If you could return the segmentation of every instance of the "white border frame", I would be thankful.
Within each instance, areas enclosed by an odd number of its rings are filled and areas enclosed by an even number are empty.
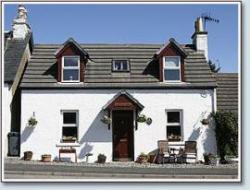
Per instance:
[[[241,13],[242,15],[242,2],[225,2],[221,1],[215,2],[216,1],[208,2],[205,1],[201,2],[160,2],[99,2],[57,2],[53,1],[49,2],[36,2],[22,1],[22,4],[96,4],[100,5],[119,4],[153,4],[151,5],[158,4],[171,4],[184,5],[182,4],[190,5],[203,4],[226,5],[230,4],[231,5],[238,5],[238,62],[239,84],[239,97],[238,95],[239,102],[238,106],[239,120],[239,157],[238,178],[236,179],[179,179],[175,178],[169,179],[124,179],[121,178],[117,179],[38,179],[40,180],[34,179],[4,179],[4,159],[3,154],[1,154],[2,158],[2,181],[5,182],[109,182],[167,182],[224,182],[241,182],[241,166],[242,168],[241,159],[242,161],[241,145],[242,141],[241,136],[241,128],[242,120],[240,110],[241,112],[241,73],[242,69],[241,64],[242,58],[241,60],[242,52],[241,48],[242,44],[242,37],[241,39],[242,29],[241,22],[242,18]],[[4,68],[4,48],[2,48],[2,75],[1,79],[2,79],[1,85],[4,86],[3,78]],[[2,2],[2,5],[9,4],[17,4],[21,2],[14,1],[12,2]],[[2,31],[4,31],[4,19],[2,19]],[[2,7],[2,18],[4,18],[4,7]],[[4,39],[2,35],[2,45],[4,45]],[[1,106],[2,116],[3,116],[4,111]],[[1,121],[1,126],[3,126],[3,118]],[[2,148],[4,141],[2,137]],[[3,103],[3,98],[1,100]],[[1,34],[4,35],[4,32]]]
[[[183,122],[184,118],[183,120],[184,115],[183,113],[183,109],[167,109],[166,107],[165,111],[166,117],[166,139],[168,140],[167,135],[167,126],[169,125],[174,126],[178,126],[180,125],[181,134],[181,138],[180,141],[169,141],[170,142],[173,144],[183,142],[184,137],[183,128],[184,130]],[[178,123],[168,123],[168,112],[179,112],[180,114],[180,122]]]
[[[63,143],[67,144],[71,143],[72,145],[72,142],[63,142],[63,127],[72,127],[76,126],[77,128],[77,138],[75,142],[73,143],[78,143],[79,141],[79,110],[69,109],[61,109],[60,111],[61,115],[60,128],[61,129],[60,132],[61,130],[60,138],[59,140],[61,144],[65,144]],[[76,125],[72,124],[64,124],[63,121],[63,114],[66,113],[76,113]]]
[[[181,75],[181,57],[179,56],[163,56],[163,68],[162,66],[163,70],[162,68],[163,78],[163,82],[166,83],[177,83],[182,82],[181,79],[182,78]],[[179,70],[179,80],[165,80],[165,77],[164,73],[165,69],[170,70],[175,70]],[[179,62],[179,65],[178,69],[176,68],[178,67],[165,67],[165,62],[166,58],[178,58]]]
[[[61,75],[61,80],[62,78],[61,82],[64,83],[79,83],[80,81],[80,71],[81,73],[80,68],[80,56],[76,55],[69,55],[65,56],[62,56],[61,60],[62,59]],[[64,80],[63,75],[64,77],[64,72],[63,74],[64,69],[69,70],[74,69],[78,69],[78,80]],[[73,66],[65,67],[64,64],[64,59],[68,57],[68,58],[72,58],[77,57],[78,59],[78,66],[76,67],[77,66]]]

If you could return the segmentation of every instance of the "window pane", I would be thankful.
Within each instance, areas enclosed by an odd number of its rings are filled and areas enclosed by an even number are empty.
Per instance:
[[[167,126],[167,139],[170,141],[180,141],[181,139],[181,127],[179,126]]]
[[[164,79],[167,80],[180,80],[180,75],[179,70],[180,69],[176,70],[165,69],[164,72]]]
[[[76,141],[77,135],[77,127],[63,127],[63,139],[65,139],[66,141],[66,139],[70,140],[70,138],[75,138]]]
[[[113,63],[113,70],[116,71],[128,71],[129,70],[128,65],[128,61],[126,60],[115,60]]]
[[[64,57],[64,67],[71,66],[76,66],[77,68],[78,64],[79,57]]]
[[[179,67],[179,57],[165,57],[165,68],[168,67],[174,68],[173,67],[179,68],[177,67]]]
[[[167,112],[167,122],[170,123],[180,123],[180,112]]]
[[[122,66],[122,70],[128,70],[128,67],[127,62],[122,62],[121,64]]]
[[[66,112],[64,113],[63,114],[63,123],[66,124],[76,124],[76,113],[72,112]]]
[[[79,80],[79,70],[77,69],[64,69],[63,72],[63,79],[64,81],[69,80],[69,81],[74,80]]]

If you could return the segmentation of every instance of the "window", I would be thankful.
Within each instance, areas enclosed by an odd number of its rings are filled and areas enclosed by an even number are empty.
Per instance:
[[[182,139],[182,126],[181,128],[182,122],[181,123],[182,117],[182,111],[174,110],[168,110],[166,111],[167,117],[167,137],[168,141],[181,141]]]
[[[79,56],[63,56],[62,59],[62,81],[65,82],[79,82],[80,74],[80,60]]]
[[[173,81],[171,82],[179,81],[181,80],[180,75],[180,57],[178,56],[166,56],[164,57],[163,58],[163,71],[164,81]]]
[[[113,60],[112,67],[112,71],[119,72],[128,72],[129,70],[129,64],[128,60]]]
[[[62,119],[63,123],[62,130],[62,141],[65,142],[73,142],[77,141],[78,133],[78,112],[76,111],[63,111],[62,113],[63,117]]]

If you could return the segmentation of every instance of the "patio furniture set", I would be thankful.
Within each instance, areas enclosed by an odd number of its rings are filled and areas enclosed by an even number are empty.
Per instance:
[[[174,148],[169,146],[169,142],[166,140],[159,140],[158,143],[158,153],[156,154],[154,162],[159,164],[170,163],[196,163],[197,151],[196,145],[196,141],[185,141],[184,148],[178,148],[180,149]]]

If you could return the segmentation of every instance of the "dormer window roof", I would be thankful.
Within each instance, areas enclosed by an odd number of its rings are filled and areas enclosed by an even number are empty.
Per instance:
[[[84,82],[84,73],[86,68],[86,64],[89,58],[88,54],[73,38],[69,38],[55,53],[55,55],[57,59],[58,73],[58,77],[57,81],[60,82],[65,83],[69,83]]]
[[[89,56],[88,54],[73,38],[69,38],[55,53],[56,58],[57,57],[60,57],[63,53],[69,46],[73,46],[80,55],[87,58],[88,60]]]

